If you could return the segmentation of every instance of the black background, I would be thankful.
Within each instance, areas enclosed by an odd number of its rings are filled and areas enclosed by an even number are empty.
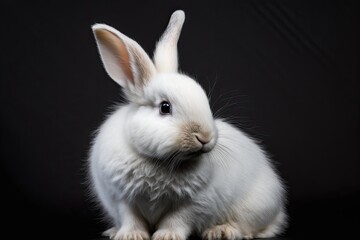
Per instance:
[[[107,23],[135,40],[150,54],[174,10],[183,9],[187,15],[179,45],[180,65],[182,70],[197,79],[207,90],[212,89],[213,110],[224,108],[220,115],[230,117],[246,132],[258,139],[276,162],[280,174],[288,185],[290,225],[285,236],[289,238],[311,238],[315,236],[357,236],[359,223],[359,94],[359,49],[360,13],[355,1],[187,1],[145,1],[47,2],[2,0],[1,6],[1,138],[2,218],[7,219],[3,231],[17,238],[35,237],[49,239],[65,236],[66,239],[88,239],[97,238],[106,225],[96,207],[89,198],[86,181],[86,159],[93,131],[99,126],[114,103],[121,100],[120,89],[106,74],[101,64],[90,27],[94,23]]]

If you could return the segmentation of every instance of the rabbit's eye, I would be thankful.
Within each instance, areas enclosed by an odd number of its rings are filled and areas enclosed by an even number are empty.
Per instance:
[[[171,104],[169,102],[165,101],[164,101],[160,103],[160,114],[164,115],[169,114],[171,114]]]

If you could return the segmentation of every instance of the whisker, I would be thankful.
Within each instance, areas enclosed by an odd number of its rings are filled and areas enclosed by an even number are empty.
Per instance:
[[[208,99],[210,103],[211,101],[213,91],[214,90],[217,83],[216,79],[211,86],[209,83],[208,95]],[[210,84],[210,81],[209,82]]]
[[[224,148],[224,146],[220,144],[218,144],[218,149],[216,150],[218,150],[221,157],[217,159],[224,168],[227,168],[228,166],[227,161],[226,163],[227,155],[229,155],[226,148]]]

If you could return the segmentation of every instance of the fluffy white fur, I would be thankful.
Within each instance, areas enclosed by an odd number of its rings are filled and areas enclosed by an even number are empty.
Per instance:
[[[198,83],[184,75],[177,73],[177,53],[176,46],[184,18],[183,11],[176,11],[172,16],[167,29],[155,49],[154,65],[137,43],[110,27],[102,24],[92,26],[105,68],[111,77],[123,87],[129,102],[119,107],[102,125],[94,141],[90,155],[90,175],[94,191],[100,202],[112,220],[114,227],[104,233],[117,240],[148,240],[152,234],[152,240],[184,240],[192,233],[196,233],[206,239],[212,240],[224,238],[230,240],[243,238],[270,237],[277,235],[284,229],[286,222],[284,204],[285,190],[272,165],[260,147],[250,138],[233,126],[220,119],[214,119],[205,93]],[[165,100],[172,104],[172,114],[164,115],[159,114],[159,104]]]

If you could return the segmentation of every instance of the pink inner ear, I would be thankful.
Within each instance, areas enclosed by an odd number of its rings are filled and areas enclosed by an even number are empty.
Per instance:
[[[113,53],[116,59],[118,65],[119,65],[126,76],[130,81],[134,82],[134,77],[131,69],[129,53],[122,39],[121,39],[111,32],[107,30],[103,29],[98,29],[94,31],[99,42],[110,49],[108,50]]]

